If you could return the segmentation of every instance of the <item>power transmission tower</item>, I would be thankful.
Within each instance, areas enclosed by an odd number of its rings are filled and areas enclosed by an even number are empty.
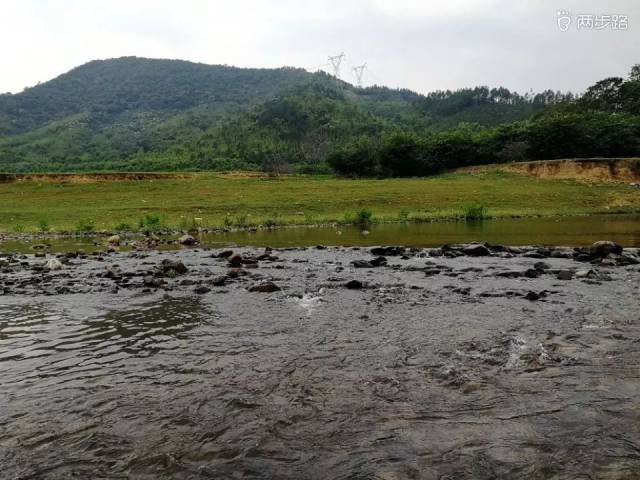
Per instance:
[[[329,56],[329,61],[330,61],[333,68],[335,78],[339,78],[340,69],[340,65],[345,57],[345,55],[343,51],[341,54],[333,56]]]
[[[362,79],[364,71],[366,67],[366,63],[361,64],[363,65],[358,65],[353,67],[353,70],[356,76],[357,80],[357,86],[362,89]]]

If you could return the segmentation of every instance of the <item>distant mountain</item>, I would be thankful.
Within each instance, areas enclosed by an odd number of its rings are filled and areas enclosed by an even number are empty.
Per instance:
[[[538,98],[522,97],[507,90],[482,87],[451,92],[435,92],[426,96],[407,90],[396,90],[378,86],[361,89],[322,73],[311,73],[298,68],[250,69],[167,60],[125,57],[89,62],[54,79],[18,93],[0,95],[0,171],[123,170],[154,170],[256,168],[268,158],[283,157],[292,165],[308,164],[309,169],[320,168],[330,148],[358,137],[375,137],[385,132],[406,131],[419,134],[454,127],[461,122],[486,126],[527,118],[548,103],[560,100],[555,94]]]

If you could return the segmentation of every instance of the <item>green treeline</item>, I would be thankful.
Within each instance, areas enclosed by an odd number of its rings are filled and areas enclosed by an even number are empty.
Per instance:
[[[605,156],[640,156],[640,67],[634,67],[627,79],[612,77],[596,83],[581,96],[552,91],[523,95],[501,88],[478,87],[451,91],[437,91],[423,96],[410,90],[381,87],[358,88],[321,73],[310,73],[300,69],[244,69],[169,60],[154,60],[129,57],[88,63],[57,78],[13,95],[0,95],[0,171],[15,172],[58,171],[181,171],[246,169],[273,172],[336,173],[353,176],[423,176],[464,165],[544,159]]]

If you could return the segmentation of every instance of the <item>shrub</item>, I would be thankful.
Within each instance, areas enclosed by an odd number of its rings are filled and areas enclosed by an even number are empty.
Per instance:
[[[85,219],[80,219],[76,226],[76,230],[80,232],[91,232],[95,230],[95,224],[93,220]]]
[[[243,228],[247,226],[247,216],[245,215],[237,215],[235,218],[233,225],[239,228]]]
[[[19,223],[15,223],[13,227],[13,231],[16,233],[21,233],[25,232],[26,229],[24,225]]]
[[[355,212],[354,224],[361,226],[367,226],[373,223],[373,216],[372,212],[364,209]]]
[[[119,232],[128,231],[132,231],[131,225],[125,222],[122,222],[115,225],[114,230]]]
[[[139,225],[141,229],[152,231],[162,230],[164,224],[162,215],[150,213],[145,215],[142,219],[140,219]]]
[[[488,211],[487,207],[481,204],[470,204],[465,206],[463,210],[463,215],[466,220],[482,220],[487,218]]]
[[[265,228],[270,229],[275,227],[278,225],[278,221],[274,218],[268,218],[264,220],[263,225]]]
[[[194,217],[181,217],[178,223],[178,229],[183,230],[193,230],[198,228],[199,224],[198,220]]]
[[[50,230],[50,226],[48,220],[46,219],[40,219],[38,222],[38,227],[39,231],[43,232],[47,232]]]

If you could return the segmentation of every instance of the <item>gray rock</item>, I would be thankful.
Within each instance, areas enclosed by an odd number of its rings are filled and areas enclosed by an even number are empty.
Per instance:
[[[614,254],[621,255],[623,251],[622,246],[614,242],[610,241],[598,241],[593,244],[590,248],[591,255],[595,257],[604,258],[613,253]]]
[[[185,234],[178,239],[178,242],[183,245],[194,245],[198,243],[196,238],[191,235],[187,234]]]
[[[248,289],[252,292],[270,293],[282,290],[279,286],[272,282],[266,281],[268,282],[264,282],[254,285]]]
[[[160,268],[161,272],[166,275],[178,275],[186,273],[188,270],[186,266],[180,261],[176,259],[164,259],[161,263]]]
[[[44,265],[44,268],[51,271],[62,270],[63,268],[63,264],[57,259],[55,258],[51,258],[53,259],[49,259]]]
[[[362,289],[364,286],[362,282],[358,280],[349,280],[345,285],[346,288],[349,289]]]
[[[120,245],[121,239],[122,238],[118,235],[113,235],[107,238],[107,242],[109,245],[113,245],[115,246]]]
[[[571,280],[573,277],[573,272],[567,270],[563,270],[559,272],[558,273],[556,278],[559,280]]]
[[[489,249],[485,246],[481,244],[473,244],[463,247],[462,251],[465,255],[472,256],[486,256],[490,255]]]

